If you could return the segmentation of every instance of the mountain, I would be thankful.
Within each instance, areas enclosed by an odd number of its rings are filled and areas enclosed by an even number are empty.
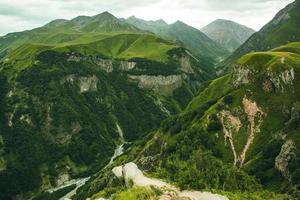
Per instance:
[[[212,64],[215,64],[219,62],[224,59],[230,54],[229,51],[209,38],[203,33],[199,30],[188,25],[180,21],[174,23],[169,25],[162,20],[154,21],[146,21],[135,17],[131,17],[125,20],[127,22],[139,28],[139,29],[152,32],[167,40],[174,40],[184,45],[188,49],[193,52],[196,56],[200,58],[200,60],[206,60]]]
[[[229,20],[217,19],[209,24],[200,30],[204,33],[211,39],[227,49],[231,52],[235,51],[238,47],[244,43],[255,31],[252,29],[245,26]]]
[[[81,200],[90,197],[97,199],[102,197],[107,198],[126,199],[126,197],[145,196],[145,199],[157,198],[176,199],[180,197],[192,197],[196,199],[220,199],[299,199],[300,195],[299,171],[300,167],[299,136],[300,126],[300,88],[300,43],[296,41],[269,51],[246,54],[237,60],[231,73],[207,83],[182,113],[164,120],[159,128],[150,133],[146,138],[128,147],[125,154],[119,157],[112,166],[99,172],[93,176],[89,182],[78,191],[75,200]],[[202,190],[212,192],[210,193],[198,192]],[[131,188],[132,183],[136,186]]]
[[[0,193],[0,199],[29,199],[42,191],[55,191],[54,187],[59,187],[68,180],[89,176],[109,164],[122,150],[124,145],[128,145],[144,136],[150,131],[159,126],[160,122],[168,116],[182,111],[195,94],[202,83],[216,76],[213,69],[203,65],[191,52],[175,43],[163,39],[151,33],[142,31],[106,12],[92,17],[81,16],[70,20],[55,20],[44,26],[33,30],[9,34],[0,38],[1,47],[0,70]]]
[[[278,12],[274,18],[260,30],[254,34],[240,47],[229,57],[223,62],[218,65],[219,71],[223,71],[228,69],[228,66],[241,56],[247,53],[254,51],[262,51],[269,50],[278,46],[286,44],[290,42],[296,41],[300,41],[300,16],[299,12],[300,8],[300,1],[297,0],[290,4],[285,7],[285,8]]]
[[[164,20],[161,19],[159,20],[149,20],[149,21],[137,18],[134,16],[132,16],[127,19],[125,19],[126,22],[131,24],[141,29],[141,30],[145,30],[150,31],[154,33],[160,33],[162,34],[157,34],[159,35],[163,34],[164,31],[165,33],[165,29],[169,26]],[[165,38],[168,35],[164,35]]]
[[[12,33],[6,35],[0,38],[0,58],[8,51],[23,44],[28,43],[40,43],[50,45],[64,43],[69,42],[73,42],[77,39],[94,39],[92,38],[84,38],[93,35],[91,34],[95,34],[95,37],[99,37],[98,34],[102,33],[103,35],[113,33],[140,33],[144,32],[133,26],[125,22],[120,20],[108,12],[105,12],[98,15],[92,17],[84,16],[80,16],[70,20],[59,19],[51,22],[42,27],[38,28],[28,31]],[[77,42],[82,42],[84,41],[75,41]]]

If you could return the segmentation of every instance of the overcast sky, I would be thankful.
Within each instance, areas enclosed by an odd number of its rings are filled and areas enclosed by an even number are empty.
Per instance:
[[[272,19],[277,12],[289,3],[293,2],[293,0],[0,0],[0,36],[11,32],[20,31],[37,27],[45,24],[52,20],[59,18],[69,19],[81,15],[95,15],[107,10],[118,17],[128,17],[133,15],[148,20],[163,19],[169,23],[180,20],[199,29],[214,20],[220,18],[233,20],[237,22],[258,30],[265,24]]]

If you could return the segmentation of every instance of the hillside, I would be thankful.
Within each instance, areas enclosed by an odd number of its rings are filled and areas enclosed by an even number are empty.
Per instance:
[[[203,33],[197,29],[190,26],[180,21],[174,23],[169,25],[162,20],[154,21],[146,21],[135,17],[131,17],[125,20],[127,22],[139,28],[139,29],[152,32],[167,40],[174,40],[184,45],[188,49],[194,53],[200,60],[206,60],[212,64],[216,64],[226,58],[231,53],[227,50],[222,46],[213,41],[209,38]]]
[[[29,198],[40,192],[59,187],[67,181],[82,177],[87,177],[109,164],[120,152],[125,144],[133,142],[142,137],[159,125],[163,119],[184,109],[202,83],[214,77],[214,71],[204,66],[186,49],[153,34],[140,31],[136,28],[119,20],[108,13],[104,13],[93,17],[79,17],[69,21],[63,20],[56,20],[45,26],[34,30],[10,34],[1,38],[0,79],[1,83],[0,128],[0,199]],[[72,190],[75,185],[71,186],[65,190]]]
[[[39,43],[49,45],[56,45],[62,43],[69,43],[67,42],[76,43],[84,43],[86,39],[87,41],[94,40],[98,37],[103,37],[112,33],[142,33],[139,29],[125,22],[120,20],[108,12],[105,12],[98,15],[92,17],[84,16],[80,16],[70,20],[65,20],[61,19],[55,20],[39,28],[27,31],[8,34],[0,38],[0,55],[3,55],[7,52],[23,44],[32,43]]]
[[[207,191],[222,194],[222,199],[249,199],[300,199],[299,164],[300,155],[299,150],[299,101],[300,95],[299,85],[300,71],[300,43],[291,43],[266,52],[249,53],[240,58],[236,63],[231,73],[208,83],[194,99],[183,113],[169,118],[162,123],[159,129],[155,130],[146,138],[129,147],[126,154],[119,157],[111,168],[100,171],[80,190],[75,199],[81,200],[90,197],[112,197],[118,199],[125,195],[149,195],[153,197],[158,196],[177,199],[182,194],[174,189],[174,193],[167,192],[162,186],[150,187],[145,186],[144,190],[140,189],[139,192],[124,186],[124,181],[132,180],[135,185],[140,186],[145,178],[141,175],[131,176],[132,172],[125,174],[129,165],[134,168],[130,162],[134,162],[148,176],[162,179],[176,186],[190,194],[193,193],[187,191]],[[124,179],[120,178],[118,171],[123,164]],[[154,181],[153,185],[160,185]]]
[[[214,41],[224,47],[231,52],[235,51],[238,47],[242,45],[255,31],[252,29],[245,26],[229,20],[218,19],[205,26],[205,27],[201,29],[201,31]]]
[[[277,13],[275,17],[260,30],[254,34],[240,47],[229,57],[223,62],[218,65],[219,71],[224,71],[228,70],[228,66],[241,56],[247,53],[255,51],[262,51],[269,50],[278,46],[286,44],[290,42],[296,42],[300,40],[300,16],[299,12],[300,8],[300,1],[296,0],[296,1],[288,5],[283,9]]]

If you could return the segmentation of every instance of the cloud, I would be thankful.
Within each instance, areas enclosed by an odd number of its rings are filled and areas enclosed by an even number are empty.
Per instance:
[[[180,20],[198,28],[202,27],[208,23],[218,18],[230,19],[253,28],[257,30],[266,23],[282,8],[294,0],[203,0],[115,0],[108,1],[94,0],[85,1],[79,0],[0,0],[0,36],[9,32],[20,31],[40,26],[47,23],[52,20],[59,18],[69,19],[81,15],[95,15],[104,11],[110,11],[118,17],[128,17],[132,15],[150,20],[159,19],[161,18],[170,23]]]

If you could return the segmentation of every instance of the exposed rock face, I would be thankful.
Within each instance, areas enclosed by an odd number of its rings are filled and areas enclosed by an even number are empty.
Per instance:
[[[173,91],[178,88],[182,86],[182,81],[183,83],[182,77],[179,75],[162,76],[162,75],[157,76],[153,76],[145,75],[135,76],[131,75],[130,78],[138,81],[138,86],[141,88],[153,90],[160,93],[168,96],[173,94]]]
[[[255,101],[252,101],[245,96],[243,99],[243,104],[244,110],[247,116],[248,121],[250,125],[248,128],[248,138],[246,144],[243,149],[239,157],[239,160],[240,166],[243,166],[245,160],[246,154],[249,149],[255,138],[255,134],[259,133],[260,131],[260,127],[263,121],[263,116],[264,118],[265,114],[257,105]]]
[[[119,70],[124,71],[129,71],[135,68],[136,64],[136,62],[130,62],[124,61],[120,61]]]
[[[296,122],[300,119],[300,102],[295,102],[292,107],[290,111],[288,111],[288,115],[290,115],[290,119],[289,120],[286,124],[287,125],[289,125]]]
[[[119,166],[114,168],[113,167],[112,171],[116,177],[121,178],[123,175],[123,167],[122,166]]]
[[[32,121],[29,115],[30,114],[23,114],[22,116],[21,114],[20,120],[26,122],[28,124],[32,124]]]
[[[233,164],[242,167],[243,165],[248,151],[255,138],[255,135],[260,132],[260,127],[266,114],[262,110],[262,109],[258,107],[255,101],[252,101],[245,96],[242,101],[244,113],[245,113],[248,121],[248,137],[246,143],[243,148],[241,152],[237,152],[236,147],[234,143],[234,134],[238,133],[242,126],[239,116],[235,116],[229,111],[224,111],[226,110],[221,111],[218,115],[220,119],[223,129],[225,144],[225,146],[228,139],[232,152],[233,152],[234,160]]]
[[[79,122],[75,122],[77,123],[72,123],[71,126],[72,134],[75,134],[80,132],[82,128]]]
[[[253,73],[249,68],[238,65],[234,67],[233,72],[233,86],[236,87],[237,87],[241,85],[246,84],[250,82],[250,78],[253,74]]]
[[[97,91],[97,84],[99,80],[96,75],[85,77],[76,77],[76,75],[72,74],[67,76],[62,79],[61,78],[60,84],[63,84],[67,82],[72,83],[70,84],[78,83],[78,85],[80,89],[80,93],[82,93],[90,91]]]
[[[75,75],[76,74],[70,74],[72,75],[68,75],[63,78],[60,80],[60,84],[62,85],[67,82],[71,83],[72,85],[76,79],[77,79]]]
[[[282,72],[278,73],[274,72],[270,70],[267,73],[267,74],[270,78],[270,79],[274,85],[276,89],[277,89],[282,92],[284,91],[286,86],[292,86],[294,84],[295,76],[295,72],[293,68],[289,69],[291,70],[286,70]]]
[[[234,159],[234,164],[235,166],[238,160],[237,155],[233,141],[233,135],[234,133],[238,133],[242,125],[239,118],[234,116],[228,111],[223,110],[223,111],[220,112],[219,116],[223,128],[225,144],[226,145],[228,139],[233,153]]]
[[[112,60],[107,60],[95,57],[91,58],[92,62],[99,66],[100,68],[108,73],[111,73],[113,70],[113,64]]]
[[[145,74],[137,75],[128,75],[128,77],[132,79],[137,81],[140,88],[151,90],[167,96],[171,96],[174,90],[182,86],[183,79],[188,79],[190,75],[196,73],[191,60],[194,60],[199,62],[190,52],[186,51],[185,54],[180,55],[173,55],[172,59],[177,63],[181,70],[181,74],[177,75],[172,74],[168,75],[148,75],[146,69],[141,69],[137,67],[137,62],[123,60],[123,61],[108,59],[104,59],[99,57],[83,56],[77,55],[74,52],[67,55],[69,56],[67,60],[70,62],[82,62],[84,61],[93,63],[101,68],[104,72],[110,73],[116,70],[130,74],[130,72],[137,72],[141,73],[145,71]],[[93,77],[75,77],[75,75],[69,75],[61,80],[61,84],[68,82],[72,83],[79,78],[80,92],[93,91],[97,91],[96,84],[97,80]],[[204,72],[200,70],[195,70],[200,73]],[[197,85],[195,80],[195,85]]]
[[[296,156],[295,152],[296,148],[295,143],[291,140],[287,140],[283,145],[279,154],[276,158],[275,161],[275,166],[278,171],[280,171],[283,176],[289,179],[290,179],[290,173],[288,167],[289,161],[293,159],[292,158]]]
[[[271,69],[267,69],[267,73],[262,76],[265,76],[265,79],[263,83],[263,90],[267,92],[271,92],[274,88],[277,91],[284,92],[286,87],[288,87],[294,85],[295,75],[294,67],[290,69],[281,72],[277,72]],[[255,74],[260,73],[250,68],[252,67],[246,66],[236,65],[233,70],[233,73],[232,78],[233,82],[232,83],[234,87],[238,87],[238,86],[250,83],[251,81],[255,81],[256,80],[251,80],[251,77],[255,77]]]
[[[67,60],[70,62],[77,62],[87,61],[95,64],[101,68],[103,70],[108,73],[109,73],[113,72],[114,68],[115,67],[121,71],[129,71],[135,68],[136,64],[136,62],[122,61],[114,61],[110,59],[105,59],[98,57],[87,57],[83,56],[71,55]]]
[[[191,63],[189,57],[184,56],[179,59],[179,60],[182,71],[186,73],[193,74],[194,72],[193,67],[192,69]]]
[[[79,83],[80,91],[81,93],[89,91],[97,91],[97,84],[99,80],[98,79],[94,74],[93,76],[87,77],[80,77],[79,79]]]
[[[56,181],[56,185],[60,186],[61,185],[65,182],[69,180],[70,178],[69,174],[65,173],[66,174],[61,174]]]
[[[81,61],[83,57],[79,56],[71,55],[67,60],[67,61],[72,62],[80,62]]]
[[[265,81],[264,79],[263,85],[263,89],[264,91],[269,93],[273,91],[274,87],[273,89],[273,85],[272,81],[268,80],[267,78]]]

